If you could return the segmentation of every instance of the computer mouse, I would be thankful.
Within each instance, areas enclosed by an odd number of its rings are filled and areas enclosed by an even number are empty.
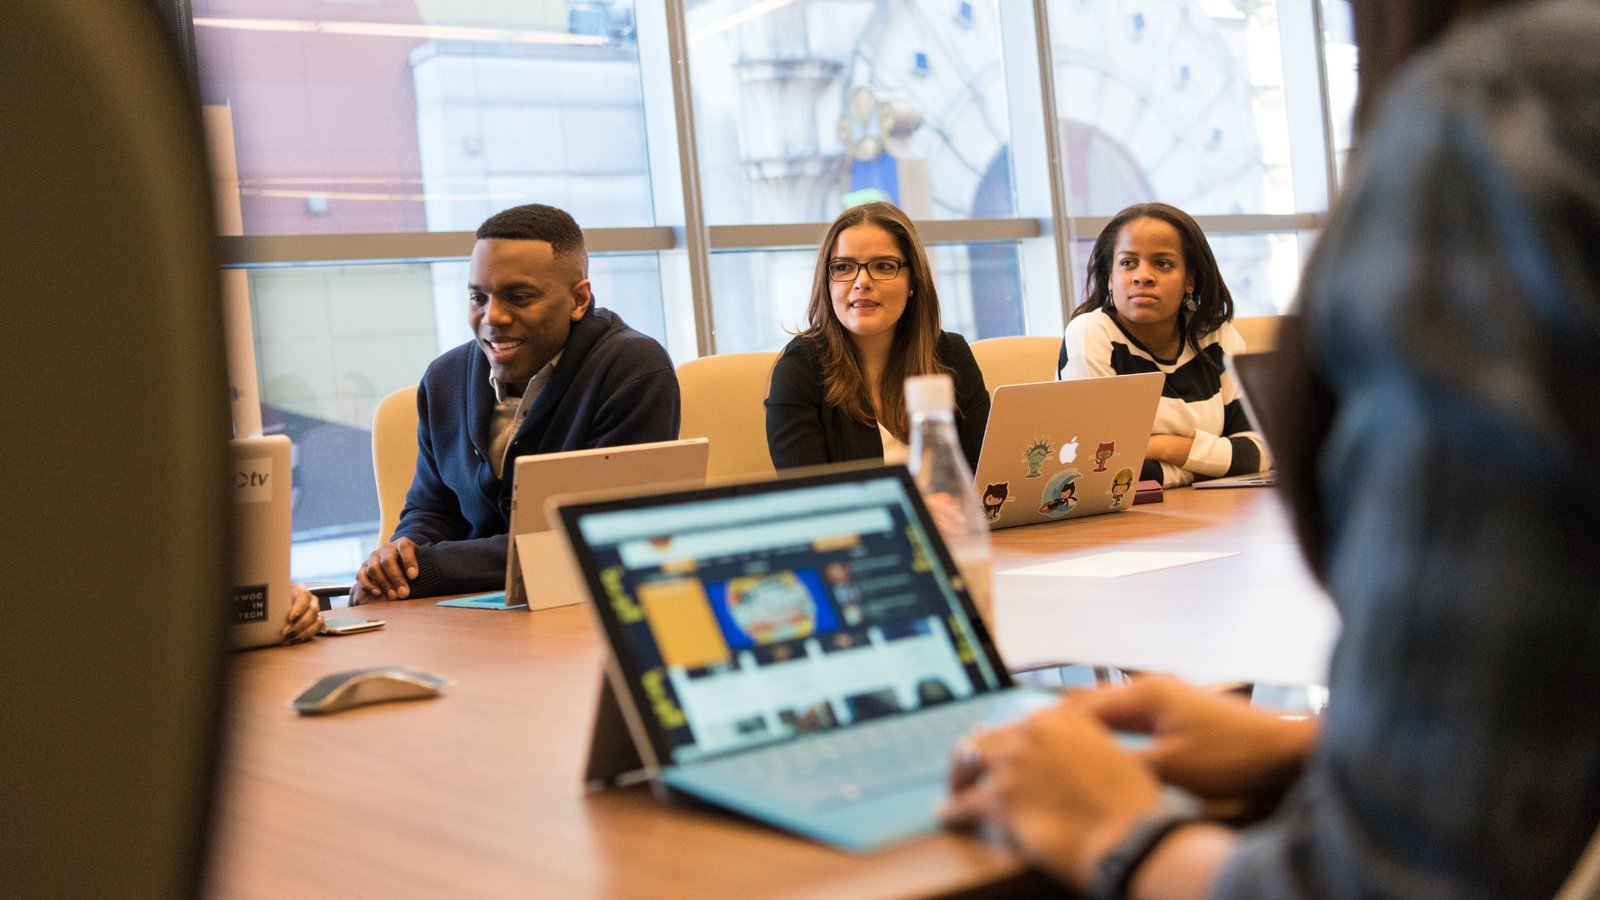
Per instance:
[[[381,666],[331,674],[321,679],[292,700],[290,705],[302,714],[313,715],[330,714],[373,703],[434,697],[451,681],[422,671],[400,666]]]

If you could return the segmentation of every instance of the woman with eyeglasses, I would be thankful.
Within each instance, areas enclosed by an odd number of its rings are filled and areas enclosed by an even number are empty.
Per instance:
[[[1159,371],[1166,375],[1166,384],[1157,412],[1141,478],[1161,481],[1166,486],[1186,485],[1198,478],[1254,473],[1270,467],[1265,445],[1247,418],[1231,376],[1224,369],[1224,356],[1245,350],[1244,341],[1232,326],[1233,302],[1205,236],[1189,214],[1164,203],[1147,203],[1128,207],[1113,217],[1098,237],[1090,253],[1085,298],[1066,328],[1058,367],[1061,380]]]
[[[849,208],[830,226],[819,251],[808,311],[809,325],[786,346],[775,366],[766,400],[768,445],[774,466],[779,469],[871,458],[905,461],[910,424],[903,400],[903,381],[913,375],[949,373],[955,381],[958,431],[969,464],[975,467],[989,411],[989,396],[973,354],[962,336],[941,330],[939,303],[928,259],[913,224],[902,210],[883,201]]]

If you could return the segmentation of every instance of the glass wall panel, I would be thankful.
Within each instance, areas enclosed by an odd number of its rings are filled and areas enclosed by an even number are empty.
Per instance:
[[[1284,102],[1283,63],[1275,2],[1228,0],[1073,0],[1049,5],[1058,120],[1069,208],[1074,215],[1111,215],[1129,203],[1156,200],[1176,205],[1193,214],[1288,213],[1296,212]]]
[[[252,270],[249,274],[264,431],[288,435],[294,443],[293,574],[298,579],[347,578],[375,544],[379,517],[371,454],[371,421],[376,402],[399,387],[417,382],[424,367],[439,351],[430,265],[416,264],[345,266],[300,266]]]
[[[725,251],[712,254],[711,266],[719,353],[780,349],[805,325],[817,251],[806,249],[774,251]],[[997,320],[1001,315],[1015,317],[1007,334],[1022,334],[1020,256],[1015,242],[978,242],[970,243],[942,243],[927,247],[939,294],[943,327],[972,341],[993,335],[984,333],[980,322]]]
[[[462,3],[451,0],[192,0],[202,100],[231,111],[244,234],[293,234],[473,230],[488,214],[519,203],[543,202],[569,209],[585,227],[653,224],[638,56],[631,2],[537,0],[515,3]]]
[[[1280,232],[1256,234],[1215,234],[1208,237],[1224,279],[1234,300],[1236,316],[1277,315],[1286,310],[1298,287],[1300,268],[1298,232]]]
[[[705,213],[710,224],[829,221],[841,210],[843,196],[882,196],[920,219],[1009,217],[1015,209],[1006,152],[1010,137],[996,1],[911,3],[895,0],[779,0],[753,4],[742,0],[689,0],[688,35]]]

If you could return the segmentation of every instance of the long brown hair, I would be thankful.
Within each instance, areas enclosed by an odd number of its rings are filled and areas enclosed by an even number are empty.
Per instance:
[[[1109,285],[1119,232],[1129,223],[1140,218],[1153,218],[1171,225],[1180,236],[1186,272],[1193,281],[1192,295],[1198,305],[1195,311],[1180,310],[1180,337],[1199,357],[1211,361],[1200,349],[1199,340],[1233,318],[1234,304],[1204,233],[1191,216],[1176,207],[1162,203],[1144,203],[1127,207],[1114,216],[1097,237],[1089,257],[1083,300],[1073,312],[1072,318],[1097,310],[1103,310],[1113,318],[1117,317]]]
[[[846,209],[830,226],[819,248],[808,310],[809,326],[798,335],[819,342],[826,403],[865,425],[877,421],[898,440],[909,441],[909,418],[903,403],[903,383],[908,376],[952,372],[937,357],[937,343],[942,333],[940,308],[928,258],[913,223],[903,211],[890,203],[878,201]],[[865,378],[863,363],[853,338],[834,314],[827,269],[841,231],[862,224],[878,226],[893,236],[901,252],[911,281],[905,309],[894,329],[889,358],[878,384],[879,410],[875,418]]]

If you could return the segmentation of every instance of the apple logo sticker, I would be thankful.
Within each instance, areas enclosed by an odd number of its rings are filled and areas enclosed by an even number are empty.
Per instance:
[[[1059,459],[1062,464],[1069,464],[1075,462],[1078,449],[1078,440],[1075,435],[1071,441],[1065,443],[1060,447]]]

